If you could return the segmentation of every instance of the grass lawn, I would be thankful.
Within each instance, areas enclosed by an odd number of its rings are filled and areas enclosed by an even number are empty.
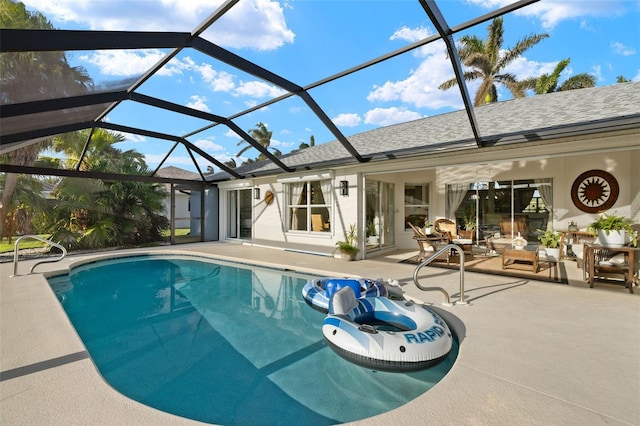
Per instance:
[[[20,249],[39,248],[48,246],[48,244],[32,238],[28,238],[20,241]],[[10,245],[5,237],[1,242],[0,240],[0,253],[9,252],[14,251],[15,242],[20,236],[14,236]],[[38,237],[45,238],[49,238],[49,234],[42,234]]]
[[[46,247],[48,244],[32,238],[28,238],[20,241],[20,249],[26,249]],[[14,250],[15,241],[20,237],[19,236],[12,237],[12,241],[9,245],[7,238],[0,240],[0,253],[11,252]],[[176,237],[188,236],[190,232],[190,228],[182,228],[180,229],[176,229],[175,232]],[[167,230],[162,233],[163,238],[169,238],[170,234],[170,230]],[[39,237],[47,239],[49,238],[49,234],[40,234]]]

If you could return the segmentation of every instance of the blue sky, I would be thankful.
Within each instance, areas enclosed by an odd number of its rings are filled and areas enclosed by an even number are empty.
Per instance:
[[[417,0],[242,0],[204,33],[203,37],[303,87],[434,34],[435,29]],[[561,59],[571,58],[562,80],[578,73],[592,73],[599,86],[615,84],[617,76],[640,81],[640,0],[542,0],[504,17],[504,47],[509,48],[526,36],[545,33],[550,34],[507,69],[519,79],[550,73]],[[462,109],[463,105],[457,88],[442,92],[437,86],[454,76],[442,42],[435,42],[390,60],[313,89],[309,93],[343,133],[347,136],[383,126]],[[215,60],[192,49],[185,49],[139,89],[141,93],[227,117],[284,94],[283,90]],[[222,1],[212,0],[128,0],[23,0],[29,9],[41,11],[57,28],[68,29],[192,31],[209,16]],[[303,101],[295,96],[233,120],[246,132],[262,122],[273,132],[271,146],[286,154],[314,136],[316,145],[336,139]],[[86,67],[97,86],[135,80],[165,55],[169,50],[147,49],[134,51],[73,52],[68,56],[72,64]],[[159,110],[132,102],[125,102],[107,116],[110,122],[183,136],[207,126],[209,122]],[[240,138],[223,126],[216,126],[186,138],[222,162],[234,157],[243,145],[238,146]],[[452,27],[514,2],[510,0],[435,0],[442,13]],[[150,167],[155,168],[174,143],[126,134],[127,141],[117,146],[122,149],[135,149],[144,154]],[[192,160],[180,146],[165,164],[195,171]],[[488,21],[463,32],[486,39]],[[258,151],[250,148],[237,162],[257,157]],[[499,87],[499,100],[507,100],[510,96],[505,87]],[[471,83],[468,88],[472,98],[478,85]],[[198,162],[205,171],[209,163],[198,157]]]

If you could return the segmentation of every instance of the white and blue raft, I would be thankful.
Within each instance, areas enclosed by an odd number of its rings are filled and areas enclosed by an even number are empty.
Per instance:
[[[381,277],[375,280],[363,278],[343,278],[329,277],[327,278],[317,278],[307,281],[302,290],[302,295],[307,303],[316,309],[327,314],[329,307],[329,301],[332,295],[342,288],[348,287],[352,289],[357,298],[366,297],[387,297],[389,293]]]
[[[326,341],[333,351],[342,357],[358,365],[380,371],[404,372],[417,371],[433,366],[446,358],[453,346],[452,334],[446,322],[437,314],[429,308],[416,304],[411,301],[397,301],[382,297],[369,297],[356,299],[355,294],[350,288],[342,288],[334,294],[330,301],[329,312],[323,323],[322,331]]]

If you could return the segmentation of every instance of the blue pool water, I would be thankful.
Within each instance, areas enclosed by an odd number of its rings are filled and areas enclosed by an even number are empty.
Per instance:
[[[354,365],[336,355],[325,345],[321,329],[324,315],[306,305],[300,293],[309,276],[283,271],[222,262],[194,256],[158,256],[154,255],[95,262],[72,269],[68,275],[52,277],[49,281],[102,375],[119,392],[142,403],[180,416],[205,422],[229,425],[325,425],[352,421],[376,415],[403,405],[431,388],[449,371],[457,355],[457,343],[447,359],[431,369],[409,374],[377,372]]]

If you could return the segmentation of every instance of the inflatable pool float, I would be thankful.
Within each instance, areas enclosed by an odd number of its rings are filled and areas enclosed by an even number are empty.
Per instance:
[[[397,301],[382,297],[376,297],[356,299],[353,291],[345,288],[336,292],[330,300],[329,312],[323,323],[322,332],[331,349],[345,359],[361,366],[382,371],[405,372],[422,370],[438,363],[447,356],[453,345],[452,333],[444,320],[432,310],[409,301]]]
[[[302,291],[305,301],[313,307],[327,314],[329,307],[329,300],[333,294],[342,288],[348,287],[352,289],[356,298],[367,297],[384,297],[388,296],[388,291],[383,282],[382,277],[375,280],[362,278],[332,278],[318,278],[307,281]]]

